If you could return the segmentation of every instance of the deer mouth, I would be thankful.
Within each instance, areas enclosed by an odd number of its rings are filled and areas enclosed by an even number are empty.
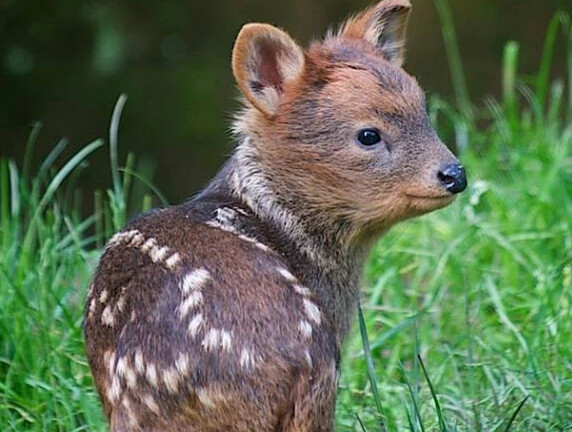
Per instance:
[[[456,196],[450,194],[444,195],[420,195],[405,193],[406,197],[421,200],[443,201],[452,201],[455,197]]]
[[[403,195],[405,195],[409,201],[409,205],[421,212],[426,212],[434,210],[448,206],[455,198],[455,196],[451,194],[443,195],[429,195],[411,194],[407,193]]]

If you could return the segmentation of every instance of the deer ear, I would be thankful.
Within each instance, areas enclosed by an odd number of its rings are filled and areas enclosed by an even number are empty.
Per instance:
[[[240,31],[234,46],[232,57],[233,74],[241,91],[248,101],[267,116],[272,116],[276,113],[283,91],[285,83],[295,79],[302,73],[304,66],[304,52],[292,39],[287,33],[275,27],[265,24],[246,24]]]
[[[359,39],[364,39],[375,45],[387,60],[399,66],[403,65],[405,46],[405,31],[411,7],[409,0],[384,0],[376,5],[366,10],[352,18],[342,25],[339,36],[348,38]]]

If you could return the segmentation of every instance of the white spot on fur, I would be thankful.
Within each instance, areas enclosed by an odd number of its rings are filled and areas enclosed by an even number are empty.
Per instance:
[[[123,312],[126,302],[124,294],[122,293],[118,300],[116,305],[117,309],[121,312]],[[124,287],[123,290],[124,292],[126,287]]]
[[[137,380],[136,375],[132,369],[129,369],[126,373],[125,379],[126,379],[127,386],[132,389],[136,387],[137,383]]]
[[[174,270],[179,265],[181,258],[177,252],[171,253],[170,248],[164,245],[158,245],[157,240],[152,237],[146,239],[142,233],[137,230],[133,230],[126,232],[117,234],[110,240],[109,245],[113,246],[123,242],[126,243],[131,247],[138,247],[144,253],[148,254],[151,259],[154,263],[161,263],[170,270]]]
[[[125,306],[126,301],[124,297],[123,296],[119,298],[116,307],[117,305],[117,309],[122,313]]]
[[[124,376],[125,370],[127,366],[127,363],[125,357],[122,357],[118,359],[117,364],[115,369],[117,374],[121,377]]]
[[[220,348],[225,351],[229,352],[232,346],[232,333],[228,331],[224,330],[216,329],[210,329],[206,334],[202,342],[202,346],[206,351],[210,351],[214,349]]]
[[[232,209],[230,208],[224,207],[222,208],[218,208],[216,211],[217,215],[216,216],[216,220],[225,225],[232,225],[233,222],[236,216],[236,212]]]
[[[90,303],[88,317],[91,318],[92,318],[96,310],[97,305],[95,297],[94,299],[93,297]]]
[[[115,322],[115,318],[114,318],[111,306],[108,305],[103,311],[102,314],[102,323],[110,327],[113,327]]]
[[[269,247],[255,239],[239,233],[238,237],[242,240],[246,241],[253,244],[257,247],[265,252],[267,252],[271,250]]]
[[[129,246],[134,247],[138,247],[145,242],[145,237],[139,232],[132,237],[132,239],[129,244]]]
[[[240,362],[241,367],[246,368],[251,368],[255,366],[256,364],[256,360],[255,355],[253,350],[246,348],[241,349]]]
[[[114,235],[110,240],[108,244],[108,247],[117,245],[122,242],[131,241],[132,238],[138,234],[139,234],[139,231],[135,230],[132,230],[124,232],[120,232]]]
[[[203,296],[201,292],[195,291],[190,294],[183,302],[179,307],[180,318],[183,319],[186,317],[191,310],[203,303]]]
[[[304,350],[304,353],[307,365],[311,368],[313,368],[313,363],[312,358],[309,351],[308,350]]]
[[[146,394],[142,399],[143,403],[154,413],[157,415],[160,415],[160,408],[151,394]]]
[[[232,342],[232,335],[229,331],[222,330],[220,334],[221,340],[221,346],[224,351],[229,352],[231,348]]]
[[[145,253],[147,253],[151,250],[155,248],[157,244],[157,242],[155,238],[150,238],[145,241],[145,242],[141,247],[141,251]]]
[[[165,258],[169,251],[169,248],[165,246],[161,247],[159,247],[153,248],[149,254],[152,260],[152,261],[156,263],[161,261]]]
[[[286,269],[282,267],[278,267],[277,270],[280,274],[283,277],[288,281],[293,283],[296,282],[297,282],[297,278],[290,272]]]
[[[112,380],[111,386],[109,388],[107,394],[108,398],[112,403],[118,401],[120,397],[121,393],[121,386],[119,378],[115,375]]]
[[[137,380],[135,371],[130,367],[128,363],[127,362],[124,368],[123,375],[123,376],[125,380],[128,387],[131,388],[135,388],[137,383]]]
[[[143,354],[141,350],[137,348],[137,350],[134,357],[135,368],[136,370],[139,374],[143,374],[145,370],[145,366]]]
[[[210,273],[204,268],[200,268],[185,275],[182,281],[181,288],[184,294],[187,295],[192,291],[198,290],[202,289],[204,285],[210,278]]]
[[[179,378],[179,374],[176,368],[169,368],[164,370],[163,369],[162,377],[165,385],[169,392],[174,393],[178,393]]]
[[[185,376],[188,374],[189,370],[189,358],[187,354],[185,353],[181,353],[178,357],[175,363],[175,365],[177,369],[181,375]]]
[[[298,284],[294,284],[293,287],[295,291],[299,294],[303,296],[307,296],[311,293],[309,289],[308,288]]]
[[[247,216],[248,218],[249,214],[247,212],[242,209],[237,207],[233,207],[233,210],[239,213],[244,216]]]
[[[206,224],[207,225],[214,228],[221,229],[221,230],[235,234],[237,234],[237,232],[234,227],[226,225],[223,224],[217,221],[207,221]]]
[[[107,365],[108,373],[110,377],[112,377],[114,373],[115,369],[115,358],[116,356],[114,351],[110,350],[109,350],[104,353],[104,361]]]
[[[214,408],[215,407],[215,403],[214,402],[211,398],[209,394],[209,391],[205,388],[198,388],[196,391],[197,396],[200,402],[206,407],[210,408]]]
[[[170,270],[172,270],[176,268],[180,263],[181,259],[180,255],[176,252],[166,259],[165,264]]]
[[[105,289],[101,291],[99,298],[99,302],[101,303],[105,303],[107,301],[108,297],[108,291]]]
[[[188,331],[189,335],[193,338],[197,338],[196,337],[201,327],[203,322],[203,318],[202,314],[198,313],[200,314],[195,315],[190,321],[188,325]]]
[[[156,366],[152,363],[148,363],[145,371],[145,375],[147,380],[153,387],[157,388],[158,383],[157,378],[157,371]]]
[[[239,209],[220,208],[216,210],[217,214],[214,220],[206,222],[207,225],[236,235],[242,240],[251,243],[263,251],[267,252],[271,250],[270,248],[257,240],[239,232],[233,224],[236,216],[236,212]],[[244,211],[240,211],[242,214],[247,215]]]
[[[218,347],[220,343],[220,330],[216,329],[210,329],[206,334],[202,342],[202,344],[203,348],[207,351],[209,351]]]
[[[312,334],[312,328],[311,324],[307,321],[305,320],[301,320],[299,324],[299,329],[302,335],[306,338],[310,338]]]
[[[304,298],[303,300],[305,311],[308,317],[317,324],[319,325],[321,322],[321,315],[319,309],[316,304],[311,301],[308,299]]]

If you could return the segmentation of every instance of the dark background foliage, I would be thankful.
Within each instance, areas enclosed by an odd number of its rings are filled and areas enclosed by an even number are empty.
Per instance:
[[[120,152],[134,151],[140,161],[139,169],[151,174],[171,202],[177,202],[194,192],[213,174],[233,147],[228,132],[231,114],[238,104],[229,61],[234,38],[242,24],[249,21],[264,21],[286,28],[301,44],[307,44],[349,14],[370,4],[363,0],[289,0],[285,1],[239,0],[186,1],[112,0],[50,0],[0,0],[0,154],[21,160],[32,121],[41,120],[44,124],[35,155],[36,164],[63,135],[72,142],[67,151],[74,152],[92,138],[105,136],[114,103],[121,92],[129,96],[120,133]],[[572,0],[452,0],[451,4],[459,43],[472,100],[478,101],[489,95],[498,95],[502,47],[507,40],[518,40],[528,55],[521,58],[520,70],[533,74],[539,60],[547,24],[557,8],[572,11]],[[431,0],[415,0],[409,30],[407,70],[416,76],[429,92],[452,98],[452,89],[437,12]],[[91,160],[92,168],[84,172],[79,183],[84,190],[107,187],[109,182],[107,155],[101,152]],[[554,74],[563,74],[563,58],[556,58]]]

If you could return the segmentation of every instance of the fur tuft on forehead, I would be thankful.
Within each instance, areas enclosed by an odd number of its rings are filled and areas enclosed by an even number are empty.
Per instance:
[[[307,52],[308,65],[313,65],[314,71],[312,75],[315,82],[319,76],[322,84],[331,84],[330,92],[337,91],[346,106],[351,99],[362,106],[363,95],[368,95],[369,107],[378,109],[389,114],[396,114],[400,112],[417,115],[425,111],[425,96],[416,79],[399,66],[386,60],[372,45],[362,40],[343,39],[336,37],[331,37],[323,41],[313,44]],[[332,94],[331,100],[340,99]],[[308,83],[311,79],[306,77]]]

